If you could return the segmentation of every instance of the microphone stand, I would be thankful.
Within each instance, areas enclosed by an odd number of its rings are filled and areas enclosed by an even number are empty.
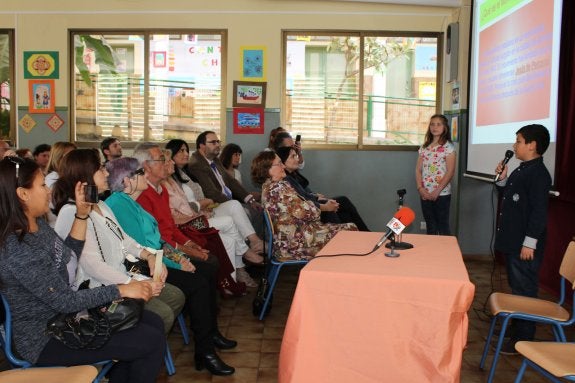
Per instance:
[[[390,257],[399,257],[400,255],[400,253],[395,251],[396,246],[397,242],[395,240],[395,235],[393,235],[390,240],[386,245],[386,247],[390,249],[390,251],[384,253],[385,256]]]
[[[409,249],[413,248],[413,245],[407,242],[402,242],[402,235],[401,232],[398,236],[394,234],[392,238],[385,246],[391,250],[390,254],[394,252],[394,249],[398,249],[402,250]],[[403,198],[405,194],[405,189],[398,191],[399,200],[398,205],[398,211],[403,207]],[[396,238],[394,238],[397,237],[397,241]]]

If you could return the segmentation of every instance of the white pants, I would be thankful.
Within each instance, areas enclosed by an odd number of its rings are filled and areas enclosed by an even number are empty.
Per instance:
[[[230,216],[237,228],[242,238],[246,240],[248,236],[255,233],[255,229],[251,223],[249,218],[240,202],[236,200],[230,200],[225,202],[218,205],[214,210],[214,218],[225,216]]]
[[[249,249],[249,248],[240,234],[234,222],[230,216],[211,217],[208,221],[210,226],[220,230],[219,234],[227,253],[231,263],[235,266],[232,276],[235,281],[236,277],[235,269],[245,267],[242,257]]]

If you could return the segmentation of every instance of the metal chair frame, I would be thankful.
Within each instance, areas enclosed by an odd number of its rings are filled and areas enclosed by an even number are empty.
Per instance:
[[[270,266],[268,275],[269,287],[262,309],[259,315],[259,320],[263,320],[267,308],[269,304],[281,270],[283,266],[300,265],[304,265],[309,262],[306,260],[290,260],[282,262],[278,261],[274,255],[273,246],[274,230],[268,210],[264,209],[264,218],[267,249],[267,262],[270,262]]]

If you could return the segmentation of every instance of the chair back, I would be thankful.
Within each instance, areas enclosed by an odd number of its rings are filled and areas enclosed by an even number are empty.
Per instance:
[[[573,289],[575,289],[575,241],[571,241],[568,246],[565,252],[559,271],[560,275],[571,283]]]
[[[4,296],[0,294],[0,296],[5,312],[5,319],[3,323],[4,327],[4,335],[0,334],[0,345],[2,348],[6,357],[13,368],[19,367],[20,368],[27,368],[32,367],[32,364],[26,361],[20,359],[16,357],[12,351],[12,321],[10,308],[8,303]]]
[[[273,250],[273,246],[274,230],[273,225],[270,214],[268,210],[264,208],[263,213],[265,225],[265,240],[267,244],[267,254],[268,260],[272,260],[274,251]]]

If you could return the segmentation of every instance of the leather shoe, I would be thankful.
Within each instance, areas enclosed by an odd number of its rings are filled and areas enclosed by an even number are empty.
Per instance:
[[[213,338],[213,345],[217,348],[223,350],[235,348],[237,345],[237,341],[225,338],[224,336],[218,333],[218,334],[214,335]]]
[[[235,372],[234,368],[224,363],[216,353],[202,355],[196,354],[194,360],[195,358],[195,366],[196,370],[200,371],[206,368],[211,374],[221,376],[231,375]]]

